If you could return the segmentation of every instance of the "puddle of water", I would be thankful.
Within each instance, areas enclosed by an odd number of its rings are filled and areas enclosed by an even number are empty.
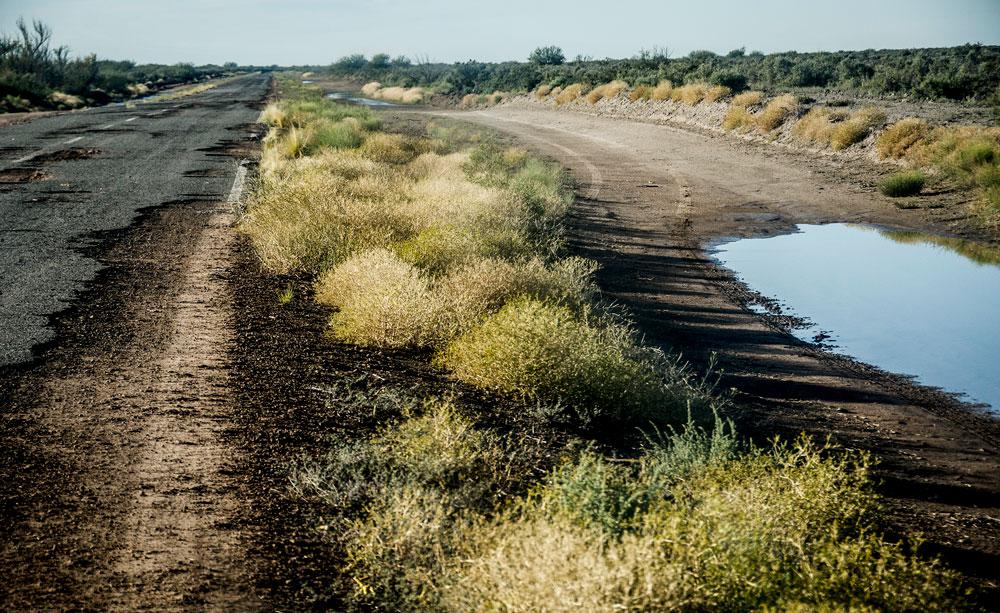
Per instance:
[[[341,92],[334,92],[326,95],[327,98],[344,101],[371,107],[393,107],[397,105],[385,101],[361,97],[349,93]]]
[[[794,332],[802,340],[811,340],[821,332],[828,333],[835,350],[890,371],[914,375],[922,383],[969,395],[966,399],[990,405],[993,413],[1000,414],[1000,280],[1000,256],[996,248],[971,242],[846,224],[800,225],[798,233],[767,238],[739,240],[718,246],[713,255],[753,289],[788,306],[788,311],[812,321],[812,325]]]

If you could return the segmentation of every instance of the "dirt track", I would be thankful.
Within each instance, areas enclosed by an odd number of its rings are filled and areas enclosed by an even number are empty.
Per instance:
[[[746,304],[755,297],[727,271],[715,265],[702,248],[717,237],[783,233],[799,223],[862,222],[955,235],[972,227],[963,210],[953,203],[938,209],[901,210],[872,189],[877,168],[849,168],[819,157],[795,156],[765,147],[666,126],[595,117],[569,112],[501,107],[492,110],[449,115],[495,128],[566,165],[579,182],[579,200],[572,211],[571,247],[604,265],[599,277],[602,288],[634,310],[647,339],[679,350],[701,366],[716,352],[725,387],[736,388],[739,402],[747,408],[743,428],[759,435],[808,433],[831,436],[841,444],[871,451],[882,461],[877,473],[888,500],[889,527],[902,533],[922,532],[928,540],[927,550],[943,552],[950,561],[995,590],[1000,574],[1000,422],[968,409],[944,394],[795,340],[782,317],[757,316]]]

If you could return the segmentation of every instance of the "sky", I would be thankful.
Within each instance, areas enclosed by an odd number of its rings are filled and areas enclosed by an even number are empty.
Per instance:
[[[666,48],[674,58],[702,48],[721,53],[740,47],[767,52],[952,46],[967,43],[1000,44],[1000,0],[600,0],[508,0],[485,2],[463,0],[0,0],[0,32],[13,33],[17,17],[40,19],[53,28],[55,44],[67,44],[75,56],[93,52],[102,58],[164,63],[182,62],[298,65],[327,64],[347,54],[383,52],[444,62],[524,60],[535,46],[559,45],[569,59],[579,55],[597,58],[635,56],[641,49]]]

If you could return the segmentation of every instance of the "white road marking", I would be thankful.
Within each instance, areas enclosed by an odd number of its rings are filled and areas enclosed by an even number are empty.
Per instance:
[[[108,129],[114,126],[114,123],[109,123],[109,124],[102,126],[98,129]]]
[[[135,120],[139,118],[136,115],[125,120],[125,122],[130,122]]]
[[[28,161],[39,155],[43,153],[43,151],[38,151],[33,153],[32,153],[17,159],[13,160],[12,164],[20,164],[24,162]]]
[[[66,141],[65,140],[65,144],[71,144],[76,142],[82,140],[83,136],[79,136]]]

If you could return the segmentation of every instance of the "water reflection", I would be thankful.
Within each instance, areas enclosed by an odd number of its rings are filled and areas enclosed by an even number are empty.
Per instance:
[[[353,94],[342,92],[334,92],[326,95],[327,98],[344,101],[371,107],[392,107],[397,105],[385,101],[361,97]]]
[[[1000,258],[995,247],[965,241],[844,224],[802,225],[795,234],[759,239],[744,239],[719,246],[715,254],[719,262],[735,271],[753,289],[786,303],[791,311],[812,321],[814,325],[795,333],[806,341],[825,331],[837,350],[890,371],[915,375],[921,382],[968,394],[970,399],[1000,408],[1000,321],[996,312],[1000,299]]]

